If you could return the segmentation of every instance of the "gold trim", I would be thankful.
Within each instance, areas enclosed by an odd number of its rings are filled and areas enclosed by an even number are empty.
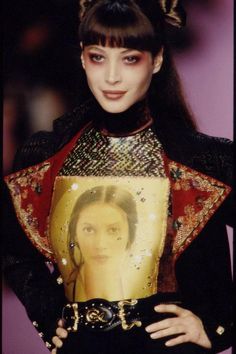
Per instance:
[[[185,166],[174,162],[169,164],[171,177],[173,181],[172,186],[173,193],[180,191],[186,194],[186,204],[184,207],[184,211],[183,215],[179,215],[175,221],[177,226],[177,230],[172,252],[177,256],[185,250],[185,249],[200,232],[204,227],[207,222],[213,215],[217,209],[222,203],[225,198],[230,191],[230,187],[215,179]],[[196,195],[198,191],[200,195]]]
[[[132,323],[128,324],[127,324],[125,316],[127,316],[126,315],[125,311],[124,306],[133,306],[137,304],[138,300],[134,299],[130,300],[123,300],[118,302],[118,309],[119,307],[118,317],[119,317],[121,321],[121,325],[123,330],[129,330],[133,328],[134,326],[141,327],[142,323],[141,321],[133,321]]]
[[[74,323],[72,327],[68,327],[66,328],[70,333],[70,331],[75,332],[78,330],[78,326],[80,317],[79,316],[78,305],[77,303],[73,303],[71,304],[67,304],[66,307],[68,308],[72,308],[74,313],[74,316],[70,316],[72,317],[70,318],[74,320]]]
[[[31,241],[37,249],[41,252],[48,258],[53,261],[55,261],[53,257],[53,252],[48,243],[48,232],[47,227],[44,231],[44,235],[41,235],[38,230],[38,226],[40,223],[40,221],[34,214],[36,204],[27,203],[27,198],[32,201],[32,198],[28,195],[33,192],[37,195],[41,195],[41,183],[45,176],[51,165],[48,161],[24,170],[22,170],[9,176],[5,178],[6,183],[10,191],[14,207],[15,207],[16,215],[19,221],[25,232]]]

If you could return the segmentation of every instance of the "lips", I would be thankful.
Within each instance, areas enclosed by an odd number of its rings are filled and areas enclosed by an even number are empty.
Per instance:
[[[115,91],[107,90],[103,90],[103,92],[102,90],[103,94],[106,98],[114,100],[119,99],[126,93],[126,91],[114,90]]]
[[[105,255],[96,255],[98,256],[94,256],[93,259],[100,263],[103,263],[107,261],[110,257]]]

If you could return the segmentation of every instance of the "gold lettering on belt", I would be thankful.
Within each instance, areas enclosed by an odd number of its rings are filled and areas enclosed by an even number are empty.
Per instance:
[[[94,308],[93,309],[89,309],[86,314],[86,320],[91,323],[103,322],[104,323],[109,322],[104,318],[106,314],[104,311]]]

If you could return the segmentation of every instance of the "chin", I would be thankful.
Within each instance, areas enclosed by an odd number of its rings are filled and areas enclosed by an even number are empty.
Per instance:
[[[126,104],[126,105],[116,102],[112,102],[108,104],[103,102],[99,102],[98,100],[99,105],[107,112],[110,113],[118,114],[124,112],[130,108],[132,106]]]
[[[123,109],[119,108],[115,109],[116,108],[110,108],[102,107],[105,111],[109,113],[118,114],[126,111],[128,108]]]

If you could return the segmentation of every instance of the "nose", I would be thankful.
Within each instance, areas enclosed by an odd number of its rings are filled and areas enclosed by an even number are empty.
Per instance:
[[[110,84],[113,85],[121,81],[121,75],[119,65],[114,60],[107,65],[106,75],[105,76],[105,81]]]
[[[96,241],[96,248],[99,250],[105,250],[107,247],[107,241],[105,233],[101,232],[97,234]]]

